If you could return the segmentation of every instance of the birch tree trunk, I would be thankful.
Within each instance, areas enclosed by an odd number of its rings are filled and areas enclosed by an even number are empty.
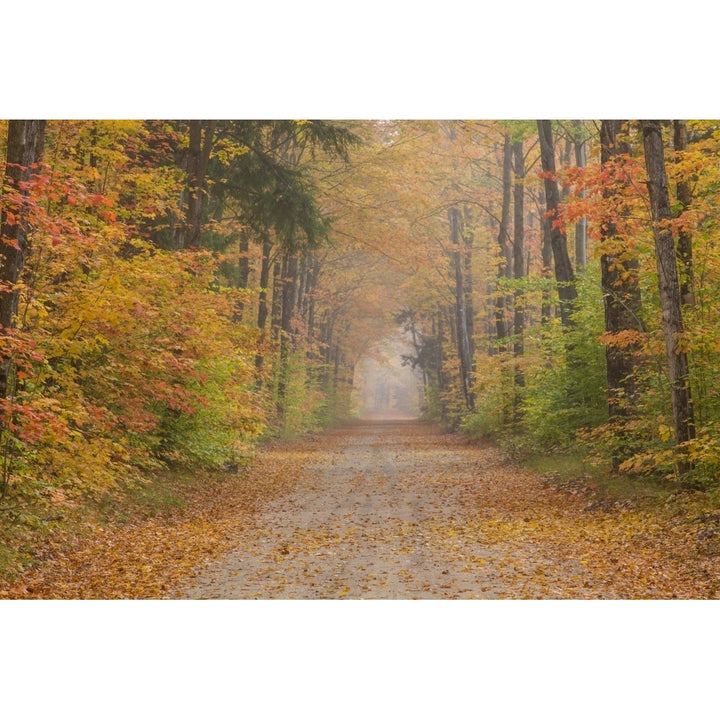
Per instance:
[[[587,264],[587,219],[584,215],[576,222],[575,229],[575,250],[576,268],[580,271],[585,269]],[[583,125],[581,120],[573,120],[574,136],[574,143],[576,167],[584,169],[587,165],[587,156]],[[586,198],[586,190],[583,188],[580,193],[581,198]]]

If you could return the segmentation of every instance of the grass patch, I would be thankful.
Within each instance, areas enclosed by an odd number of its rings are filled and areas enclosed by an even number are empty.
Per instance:
[[[156,517],[165,517],[184,509],[188,503],[188,497],[209,483],[222,482],[228,475],[227,471],[219,470],[195,470],[180,468],[162,470],[131,482],[121,489],[104,495],[95,502],[91,510],[96,520],[103,524],[119,524]]]
[[[190,473],[173,473],[172,477],[166,477],[165,473],[152,477],[147,481],[129,491],[127,499],[133,511],[138,511],[147,516],[153,517],[164,514],[171,510],[185,506],[187,502],[179,490],[184,486],[192,485],[196,476]]]
[[[583,452],[555,452],[551,455],[539,453],[529,455],[524,458],[522,464],[548,478],[559,487],[573,485],[582,490],[590,497],[617,502],[651,499],[662,501],[678,491],[677,485],[657,476],[634,476],[612,471],[609,465],[602,465],[589,461]]]

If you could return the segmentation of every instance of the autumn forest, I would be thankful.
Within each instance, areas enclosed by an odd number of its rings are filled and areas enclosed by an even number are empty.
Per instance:
[[[0,123],[2,157],[0,326],[0,572],[10,586],[44,559],[65,550],[67,538],[120,502],[129,516],[141,511],[131,503],[177,478],[238,475],[268,447],[286,447],[360,421],[416,419],[464,443],[490,445],[510,463],[545,462],[546,483],[564,462],[573,462],[574,473],[632,489],[632,494],[701,499],[704,549],[720,529],[717,507],[720,472],[720,124],[711,120],[584,120],[343,120],[11,120]],[[276,493],[263,478],[252,492]],[[716,584],[707,580],[699,594],[712,596]],[[636,584],[626,594],[643,596]]]

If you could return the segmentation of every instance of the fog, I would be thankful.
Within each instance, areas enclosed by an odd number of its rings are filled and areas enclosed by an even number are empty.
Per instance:
[[[402,366],[402,355],[411,354],[410,347],[400,339],[392,338],[370,348],[367,355],[356,364],[354,381],[355,403],[360,419],[413,419],[419,416],[422,400],[422,385],[419,372],[412,370],[410,366]]]

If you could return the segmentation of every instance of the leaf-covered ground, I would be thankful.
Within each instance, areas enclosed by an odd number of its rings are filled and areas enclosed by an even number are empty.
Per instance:
[[[40,564],[20,577],[0,583],[0,598],[124,599],[129,598],[162,598],[186,579],[192,569],[234,548],[238,535],[248,527],[261,506],[290,491],[313,450],[312,446],[291,445],[284,448],[266,448],[251,467],[232,473],[205,473],[191,480],[167,474],[168,489],[165,496],[154,488],[152,498],[141,498],[133,505],[114,510],[108,523],[89,518],[86,523],[74,523],[74,531],[66,531],[42,540],[41,546],[34,552]]]
[[[158,515],[86,532],[47,548],[47,560],[21,580],[0,589],[3,597],[100,598],[715,598],[720,584],[720,515],[700,506],[694,496],[679,496],[659,505],[657,501],[622,503],[598,502],[572,484],[563,486],[508,463],[494,446],[479,446],[417,422],[358,423],[298,444],[264,448],[249,468],[186,487],[183,504]]]

